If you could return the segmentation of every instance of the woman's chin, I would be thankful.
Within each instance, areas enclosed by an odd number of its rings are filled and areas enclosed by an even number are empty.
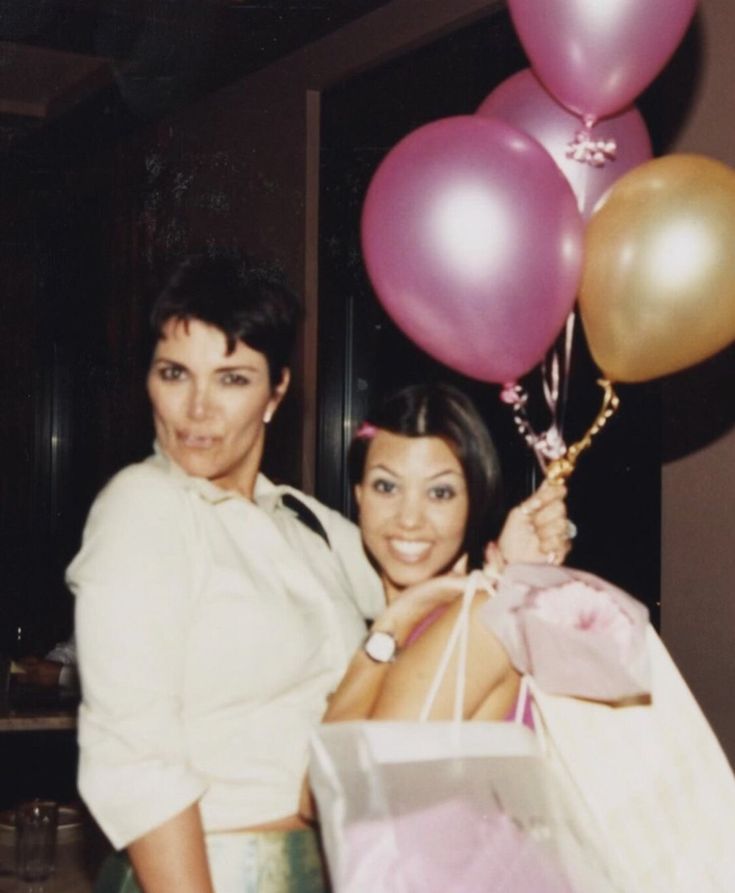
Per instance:
[[[393,573],[389,576],[384,576],[384,583],[387,589],[391,590],[398,598],[408,589],[423,583],[431,579],[439,573],[440,569],[415,568],[409,571],[405,571],[398,573]]]

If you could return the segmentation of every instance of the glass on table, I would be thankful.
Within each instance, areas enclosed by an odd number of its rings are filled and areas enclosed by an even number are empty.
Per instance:
[[[24,881],[42,881],[49,877],[54,867],[58,819],[58,804],[52,801],[34,800],[19,804],[15,812],[16,848],[16,875]]]

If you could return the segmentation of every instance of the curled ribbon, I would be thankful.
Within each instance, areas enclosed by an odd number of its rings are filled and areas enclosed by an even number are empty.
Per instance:
[[[533,427],[528,417],[526,410],[528,395],[524,387],[516,382],[505,383],[501,391],[500,397],[502,401],[512,406],[514,422],[519,433],[527,444],[534,452],[541,468],[545,473],[548,461],[557,461],[565,456],[567,448],[560,430],[555,421],[545,431],[538,433]]]
[[[531,425],[526,414],[526,407],[528,396],[524,388],[516,382],[506,383],[501,391],[501,400],[513,407],[515,424],[528,446],[532,448],[546,477],[552,480],[566,479],[571,476],[580,454],[590,447],[593,439],[618,409],[619,400],[611,382],[601,378],[598,382],[603,391],[602,405],[595,419],[581,439],[567,446],[555,421],[543,434],[538,434]]]
[[[617,156],[617,144],[615,139],[595,140],[591,138],[589,131],[581,130],[576,133],[574,140],[567,144],[566,157],[581,163],[587,163],[594,167],[603,167],[607,161],[613,161]]]

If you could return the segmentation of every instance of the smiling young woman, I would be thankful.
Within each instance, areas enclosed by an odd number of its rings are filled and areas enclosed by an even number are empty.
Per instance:
[[[564,485],[546,483],[527,503],[511,512],[496,545],[487,546],[487,537],[500,511],[500,471],[498,458],[489,432],[468,397],[448,385],[412,385],[390,396],[358,431],[350,448],[349,461],[364,545],[380,575],[391,611],[376,619],[361,655],[356,655],[330,703],[325,721],[342,721],[367,718],[416,719],[455,621],[459,606],[455,597],[464,590],[467,571],[492,559],[500,568],[505,561],[561,561],[569,548]],[[519,678],[497,638],[480,622],[470,624],[465,718],[500,719],[506,715],[515,701]],[[454,689],[448,678],[438,693],[431,717],[449,719]],[[366,660],[382,665],[382,674],[363,672]],[[475,596],[474,614],[489,595],[484,591]],[[422,603],[427,607],[418,623],[416,605]]]

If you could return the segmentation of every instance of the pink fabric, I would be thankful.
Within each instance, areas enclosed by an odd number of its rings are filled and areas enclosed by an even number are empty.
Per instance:
[[[446,612],[448,606],[444,605],[440,605],[431,612],[418,623],[411,632],[406,642],[406,648],[414,642],[437,620]]]
[[[491,804],[481,810],[461,798],[434,804],[422,810],[393,816],[390,820],[365,821],[348,827],[345,841],[347,849],[341,889],[353,893],[377,888],[383,893],[443,893],[447,891],[492,891],[502,893],[574,893],[574,888],[550,851]]]
[[[534,732],[535,728],[533,717],[532,706],[532,696],[527,695],[521,719],[522,724]],[[515,715],[517,708],[517,699],[512,708],[505,717],[503,721],[510,722],[515,721]]]

